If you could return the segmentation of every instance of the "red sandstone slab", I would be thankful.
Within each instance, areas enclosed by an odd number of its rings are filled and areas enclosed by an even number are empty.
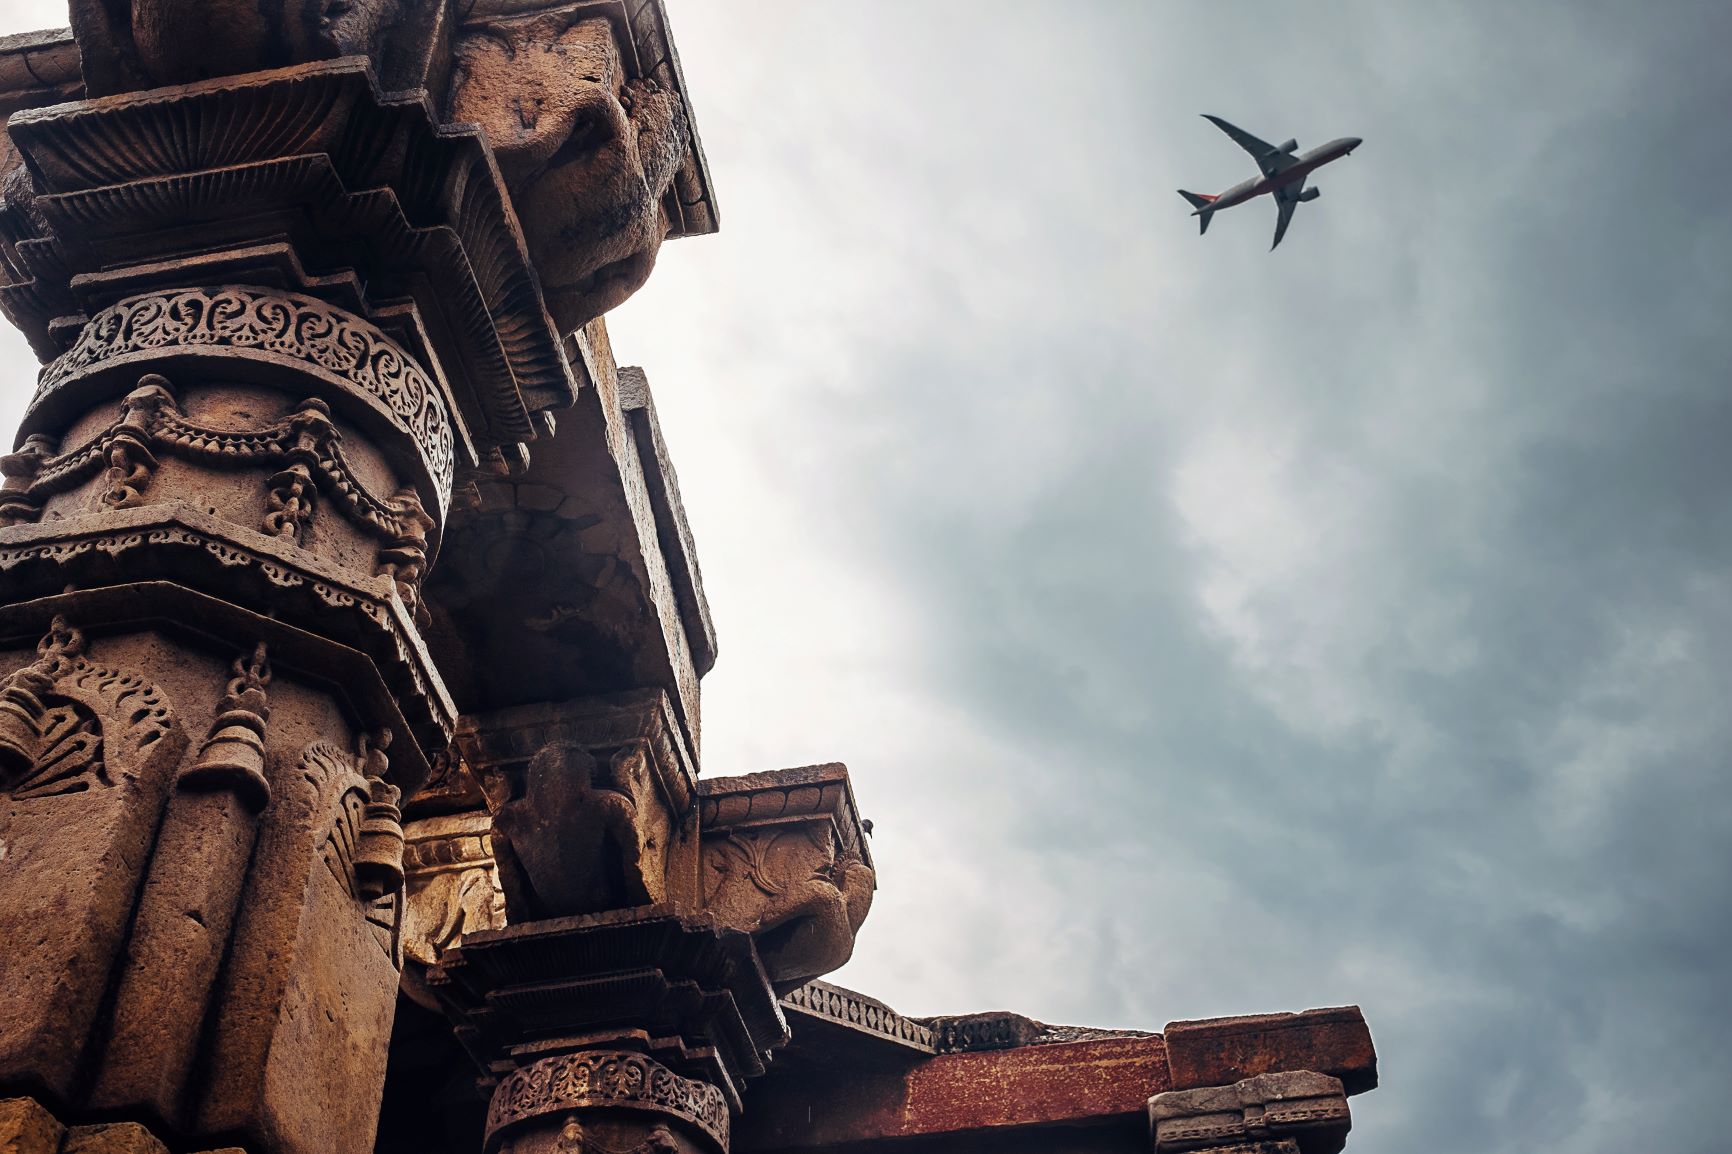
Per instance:
[[[799,1149],[879,1140],[984,1133],[1064,1123],[1115,1124],[1145,1117],[1148,1097],[1170,1089],[1165,1047],[1160,1036],[1149,1035],[936,1056],[895,1071],[850,1072],[834,1077],[799,1077],[778,1086],[774,1077],[752,1087],[735,1145],[738,1151]]]
[[[1265,1073],[1304,1070],[1320,1072],[1341,1079],[1349,1096],[1377,1087],[1376,1051],[1361,1011],[1356,1005],[1288,1013],[1174,1022],[1164,1030],[1173,1089],[1226,1085]]]

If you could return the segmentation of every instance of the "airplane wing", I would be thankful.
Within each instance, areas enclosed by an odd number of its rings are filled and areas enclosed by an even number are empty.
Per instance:
[[[1257,161],[1260,169],[1265,176],[1275,175],[1294,164],[1295,160],[1292,156],[1277,150],[1275,146],[1213,115],[1202,114],[1229,136]]]
[[[1297,197],[1282,196],[1278,194],[1275,198],[1278,210],[1278,217],[1271,251],[1281,243],[1299,201]]]

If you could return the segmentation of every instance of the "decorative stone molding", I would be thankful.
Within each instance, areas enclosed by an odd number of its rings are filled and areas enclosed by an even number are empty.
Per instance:
[[[1341,1080],[1307,1070],[1262,1074],[1227,1086],[1175,1091],[1154,1096],[1149,1102],[1149,1117],[1157,1154],[1174,1154],[1248,1142],[1293,1140],[1302,1154],[1335,1154],[1343,1148],[1352,1121]]]
[[[1007,1012],[989,1012],[969,1015],[936,1017],[926,1020],[933,1034],[935,1050],[942,1053],[978,1052],[1013,1048],[1035,1044],[1041,1040],[1045,1028],[1043,1024],[1021,1015]]]
[[[174,501],[43,524],[0,527],[0,572],[15,597],[49,595],[73,584],[93,590],[139,572],[146,557],[173,557],[172,568],[189,584],[202,584],[225,595],[225,599],[269,615],[318,622],[345,643],[369,655],[392,690],[406,724],[424,748],[444,749],[456,725],[456,711],[389,576],[359,582],[316,557]],[[414,789],[426,778],[426,764],[418,751],[399,749],[394,765],[405,788]]]
[[[30,337],[40,356],[49,357],[87,320],[73,278],[143,277],[160,263],[128,271],[93,253],[102,244],[143,247],[155,261],[190,263],[220,251],[244,253],[288,238],[320,274],[351,267],[381,299],[407,298],[449,377],[466,425],[483,452],[535,438],[531,413],[570,403],[578,385],[545,309],[509,197],[477,128],[437,124],[423,92],[382,92],[364,62],[350,58],[210,81],[169,92],[144,92],[57,106],[8,123],[11,140],[32,162],[30,183],[8,188],[0,208],[0,247],[25,245],[36,257],[22,267],[0,266],[0,306]],[[176,231],[192,218],[200,228]]]
[[[726,1154],[729,1141],[730,1117],[727,1101],[716,1086],[679,1076],[649,1057],[636,1053],[613,1051],[587,1051],[541,1059],[503,1078],[493,1095],[487,1116],[485,1150],[495,1151],[504,1132],[521,1123],[562,1111],[599,1108],[620,1108],[662,1115],[692,1125],[713,1141],[719,1154]]]
[[[332,383],[344,394],[357,394],[415,445],[441,511],[449,505],[455,468],[455,438],[447,405],[431,378],[402,347],[371,323],[309,296],[237,286],[144,294],[123,300],[98,313],[85,325],[73,346],[44,369],[30,408],[33,414],[55,394],[94,372],[111,373],[125,366],[148,363],[179,354],[218,351],[224,358],[284,358],[296,372]],[[191,429],[186,443],[222,453],[289,435],[289,428],[245,435]],[[321,439],[322,447],[334,444],[328,435]],[[343,465],[337,449],[334,468]]]
[[[384,545],[379,569],[390,573],[406,606],[418,605],[420,578],[427,565],[433,522],[411,488],[405,487],[386,500],[373,495],[359,478],[341,446],[341,438],[323,401],[310,397],[285,418],[253,430],[218,429],[193,423],[183,416],[168,380],[148,373],[122,403],[120,417],[106,429],[70,451],[53,457],[42,456],[40,436],[25,451],[0,460],[9,482],[0,492],[0,526],[35,520],[47,498],[75,487],[108,466],[108,487],[100,500],[110,508],[125,508],[142,503],[160,454],[227,465],[284,466],[270,481],[270,506],[261,528],[271,536],[297,542],[312,519],[314,493],[328,493],[333,504]]]
[[[813,980],[782,997],[784,1007],[853,1029],[883,1037],[917,1050],[932,1053],[937,1053],[935,1033],[931,1026],[921,1021],[900,1015],[882,1002],[829,983]]]
[[[651,1056],[682,1074],[719,1087],[730,1109],[740,1110],[745,1081],[765,1073],[768,1052],[788,1041],[788,1026],[748,937],[674,906],[654,906],[581,917],[551,919],[470,933],[428,973],[427,986],[457,1025],[457,1036],[484,1069],[502,1075],[515,1068],[527,1042],[547,1050],[618,1046],[621,1037],[633,1037]]]

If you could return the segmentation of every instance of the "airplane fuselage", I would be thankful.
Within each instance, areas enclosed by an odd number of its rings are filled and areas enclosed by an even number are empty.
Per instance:
[[[1207,210],[1212,212],[1241,204],[1291,184],[1302,184],[1316,169],[1348,155],[1363,142],[1360,138],[1348,137],[1336,139],[1300,154],[1292,165],[1274,175],[1254,177],[1230,188],[1208,203]]]

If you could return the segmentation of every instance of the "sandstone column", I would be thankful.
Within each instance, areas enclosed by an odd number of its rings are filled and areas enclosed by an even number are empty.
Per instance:
[[[423,580],[436,560],[456,493],[522,464],[580,387],[563,338],[641,283],[668,223],[661,203],[686,151],[678,99],[625,74],[611,24],[579,4],[523,33],[585,54],[597,66],[581,81],[562,65],[489,75],[471,4],[275,4],[73,0],[82,91],[45,90],[7,123],[0,223],[0,303],[46,361],[0,488],[0,1095],[30,1095],[64,1121],[131,1119],[183,1150],[233,1141],[254,1153],[360,1151],[370,1148],[404,953],[403,796],[417,790],[456,732],[457,708],[428,652]],[[491,109],[558,95],[556,83],[636,136],[587,149],[587,165],[511,164],[510,184],[482,134]],[[570,99],[541,120],[533,145],[554,152],[580,128]],[[511,202],[541,188],[568,198],[530,206],[528,241]],[[544,303],[543,286],[557,287],[558,326]]]

